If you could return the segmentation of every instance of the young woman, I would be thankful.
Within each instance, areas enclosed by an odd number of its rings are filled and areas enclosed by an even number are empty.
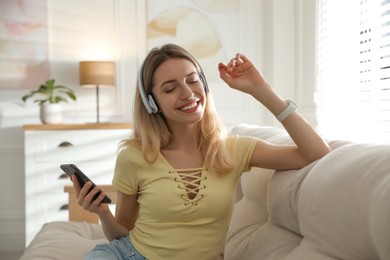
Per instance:
[[[154,260],[165,259],[209,259],[216,260],[222,250],[230,219],[236,184],[242,173],[253,167],[280,169],[300,168],[320,158],[331,150],[328,146],[302,117],[296,112],[294,103],[282,99],[266,81],[250,60],[238,53],[227,65],[220,63],[218,69],[221,77],[230,87],[249,94],[260,102],[279,119],[294,141],[295,145],[287,146],[275,146],[253,137],[235,136],[226,136],[224,128],[216,113],[203,71],[192,55],[178,45],[168,44],[150,51],[141,68],[134,106],[134,126],[132,138],[123,141],[123,149],[118,155],[113,182],[118,194],[115,216],[111,214],[106,204],[101,203],[104,193],[94,200],[98,187],[89,192],[92,183],[87,184],[81,189],[76,177],[72,179],[78,195],[79,203],[85,209],[95,213],[99,216],[105,235],[111,243],[97,246],[88,254],[87,259],[149,259]]]

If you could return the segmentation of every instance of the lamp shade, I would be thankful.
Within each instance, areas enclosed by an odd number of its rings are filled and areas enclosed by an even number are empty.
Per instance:
[[[83,61],[79,63],[80,83],[81,87],[95,87],[96,85],[103,86],[114,86],[116,81],[115,70],[115,63],[107,61]]]

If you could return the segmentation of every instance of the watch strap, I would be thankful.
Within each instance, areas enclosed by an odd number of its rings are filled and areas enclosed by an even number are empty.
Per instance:
[[[281,122],[285,120],[289,115],[295,111],[297,106],[296,105],[293,101],[289,100],[286,100],[287,106],[276,118],[277,118],[279,122]]]

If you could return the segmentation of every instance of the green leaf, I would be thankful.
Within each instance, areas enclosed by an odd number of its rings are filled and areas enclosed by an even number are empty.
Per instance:
[[[38,103],[41,105],[47,102],[52,103],[68,102],[68,98],[74,101],[78,100],[77,99],[76,96],[74,92],[71,88],[61,85],[55,85],[55,79],[50,79],[45,82],[45,84],[40,85],[37,90],[30,91],[29,93],[23,96],[22,95],[22,99],[25,103],[27,99],[31,98],[36,95],[37,95],[41,96],[33,102]]]

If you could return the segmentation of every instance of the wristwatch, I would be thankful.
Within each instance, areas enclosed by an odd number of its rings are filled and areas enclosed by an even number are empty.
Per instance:
[[[294,102],[290,100],[286,100],[287,106],[276,118],[277,118],[279,122],[281,122],[285,120],[288,116],[296,110],[297,106]]]

